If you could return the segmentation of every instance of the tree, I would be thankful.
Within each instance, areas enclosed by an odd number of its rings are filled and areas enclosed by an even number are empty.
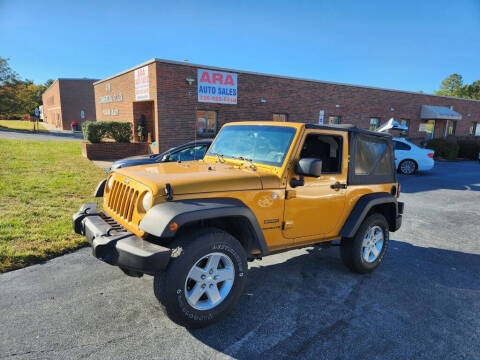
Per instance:
[[[42,102],[42,94],[54,81],[50,79],[44,84],[35,85],[33,81],[28,79],[22,80],[18,74],[11,69],[8,63],[9,59],[3,58],[0,57],[0,115],[7,116],[15,115],[20,116],[26,114],[31,114]]]
[[[55,80],[51,79],[49,79],[44,83],[45,89],[47,89],[53,84]]]
[[[458,74],[452,74],[442,81],[441,85],[439,90],[435,92],[436,95],[449,96],[461,98],[480,100],[480,80],[474,81],[473,83],[464,85],[462,76]]]
[[[478,80],[470,84],[468,84],[463,87],[462,91],[463,97],[471,99],[480,100],[480,80]]]
[[[435,92],[436,95],[447,96],[457,97],[461,97],[463,84],[463,79],[461,75],[454,73],[449,76],[442,81],[441,85],[439,90]]]

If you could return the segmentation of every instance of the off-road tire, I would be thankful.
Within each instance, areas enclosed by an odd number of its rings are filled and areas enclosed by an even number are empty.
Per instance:
[[[158,300],[165,308],[166,312],[170,319],[180,325],[190,328],[199,328],[207,326],[219,320],[233,309],[242,293],[246,282],[248,267],[246,253],[239,241],[229,234],[217,228],[205,228],[192,231],[183,235],[171,245],[173,254],[166,271],[155,275],[154,280],[154,293]],[[222,253],[228,256],[232,262],[235,271],[233,284],[228,294],[221,303],[209,310],[197,310],[188,303],[185,293],[185,282],[190,270],[201,258],[210,253]]]
[[[406,159],[401,162],[398,167],[398,171],[402,174],[407,175],[414,175],[418,168],[418,164],[413,160],[409,159]]]
[[[369,273],[379,266],[387,250],[389,241],[389,229],[387,221],[383,215],[378,213],[373,213],[365,219],[357,231],[354,237],[350,238],[343,238],[341,242],[340,253],[342,261],[351,271],[359,273]],[[378,256],[375,261],[369,263],[364,260],[362,254],[362,247],[363,241],[369,229],[375,226],[379,226],[383,232],[383,246]]]

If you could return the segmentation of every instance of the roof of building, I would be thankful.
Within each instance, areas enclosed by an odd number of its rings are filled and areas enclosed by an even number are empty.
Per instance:
[[[320,83],[358,88],[378,90],[427,96],[440,98],[444,98],[476,102],[480,102],[479,100],[460,98],[423,93],[409,91],[375,87],[334,82],[320,80],[279,75],[232,69],[213,66],[191,63],[183,61],[184,62],[157,58],[153,58],[145,62],[123,71],[101,80],[96,81],[93,85],[96,85],[132,71],[155,62],[178,65],[201,68],[223,71],[240,73],[254,75],[264,76],[278,78]]]
[[[46,91],[52,87],[57,81],[93,81],[98,82],[99,80],[100,79],[86,78],[58,78],[44,91]]]

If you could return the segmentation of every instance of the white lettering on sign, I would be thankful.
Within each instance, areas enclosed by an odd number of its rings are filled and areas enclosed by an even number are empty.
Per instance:
[[[123,101],[123,97],[122,93],[119,93],[117,94],[102,96],[99,98],[99,102],[102,103],[120,102]]]
[[[103,115],[113,116],[117,116],[119,113],[118,109],[114,108],[115,109],[103,109],[102,111]]]
[[[135,91],[135,99],[138,100],[146,100],[150,99],[149,92],[149,85],[148,66],[146,66],[141,68],[134,71]]]
[[[198,69],[197,75],[198,85],[198,101],[201,102],[217,103],[232,104],[237,104],[237,74],[210,70]]]

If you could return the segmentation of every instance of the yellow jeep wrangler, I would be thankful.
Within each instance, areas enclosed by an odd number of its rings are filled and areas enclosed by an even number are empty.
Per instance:
[[[86,237],[92,246],[94,256],[121,269],[129,276],[154,275],[154,294],[165,307],[170,319],[189,328],[206,326],[231,311],[243,291],[248,271],[247,262],[278,252],[319,243],[332,244],[339,241],[341,258],[348,268],[359,273],[369,273],[381,263],[387,249],[390,231],[396,231],[401,225],[403,203],[397,201],[400,191],[396,176],[393,147],[390,135],[363,130],[349,125],[327,126],[296,123],[261,122],[237,122],[223,126],[203,160],[145,165],[115,170],[98,185],[94,195],[103,198],[103,212],[98,211],[96,204],[85,204],[73,217],[73,229]]]

